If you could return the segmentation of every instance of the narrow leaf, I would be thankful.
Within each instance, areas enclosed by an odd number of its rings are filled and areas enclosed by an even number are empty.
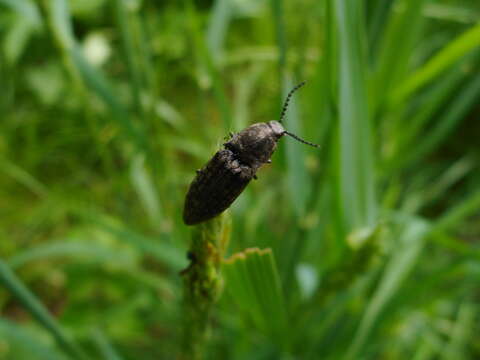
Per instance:
[[[29,290],[17,276],[13,273],[8,265],[4,261],[0,259],[0,284],[7,288],[12,294],[37,321],[41,325],[50,333],[64,351],[74,359],[81,360],[86,360],[87,358],[81,349],[74,343],[52,315],[48,311],[35,295]]]
[[[421,253],[428,228],[427,224],[419,220],[407,225],[402,235],[397,249],[388,263],[381,280],[368,305],[364,313],[347,354],[347,359],[357,359],[363,346],[364,346],[379,316],[386,305],[395,295],[411,270],[414,266]]]
[[[461,58],[480,45],[480,22],[460,35],[441,50],[424,65],[409,76],[392,94],[391,103],[396,104],[404,100],[412,93],[432,80],[439,74],[447,69]]]
[[[336,14],[339,33],[339,41],[340,45],[339,54],[339,133],[340,177],[339,195],[347,233],[354,228],[373,224],[375,220],[376,209],[374,189],[374,173],[372,153],[372,143],[367,101],[367,88],[365,78],[365,58],[363,53],[365,40],[362,18],[361,3],[354,4],[345,0],[339,0],[336,4]]]
[[[223,269],[226,279],[227,291],[236,302],[241,311],[253,318],[257,326],[271,337],[277,343],[282,343],[282,340],[286,334],[286,314],[283,296],[280,286],[280,282],[273,255],[271,249],[261,250],[257,248],[251,248],[234,255],[226,261]]]

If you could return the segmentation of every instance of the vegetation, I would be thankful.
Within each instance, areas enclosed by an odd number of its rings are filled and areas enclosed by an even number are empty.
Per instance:
[[[0,0],[0,359],[206,359],[480,359],[480,243],[480,149],[478,145],[480,101],[480,3],[464,0],[281,1],[229,0],[202,1],[78,0]],[[307,140],[321,144],[321,150],[305,146],[289,138],[282,139],[270,165],[265,166],[224,217],[199,227],[185,227],[181,218],[184,196],[195,173],[221,147],[224,137],[255,122],[278,119],[285,93],[303,79],[308,84],[294,96],[284,127]],[[207,268],[194,268],[185,254],[189,248],[208,252],[207,245],[215,248]],[[197,300],[204,290],[208,298]]]

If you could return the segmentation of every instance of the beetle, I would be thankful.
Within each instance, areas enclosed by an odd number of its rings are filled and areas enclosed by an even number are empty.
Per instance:
[[[223,144],[224,148],[218,151],[202,169],[198,170],[196,176],[190,186],[186,196],[183,213],[183,219],[186,225],[194,225],[208,220],[218,215],[228,208],[243,191],[250,181],[256,178],[256,173],[261,166],[271,162],[270,158],[275,150],[279,139],[286,135],[290,136],[303,143],[317,148],[319,145],[308,142],[285,130],[282,124],[291,98],[294,92],[306,83],[302,82],[293,88],[288,94],[282,109],[280,120],[253,124],[236,134],[230,134],[230,140]]]

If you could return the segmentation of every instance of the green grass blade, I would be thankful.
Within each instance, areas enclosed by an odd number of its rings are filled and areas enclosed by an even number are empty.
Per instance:
[[[141,85],[141,78],[139,72],[140,67],[137,61],[135,62],[136,57],[135,55],[136,51],[134,43],[134,36],[129,17],[129,12],[128,1],[124,0],[115,0],[114,4],[116,15],[117,24],[120,31],[123,50],[125,58],[125,62],[127,66],[130,79],[130,85],[133,102],[135,110],[140,114],[142,113],[142,106],[140,101]]]
[[[434,150],[440,144],[445,140],[459,122],[463,120],[468,111],[474,106],[480,97],[480,75],[477,75],[465,85],[465,86],[456,96],[448,108],[439,118],[435,127],[429,131],[428,135],[417,145],[412,158],[410,158],[410,163],[421,159]]]
[[[461,23],[470,24],[476,23],[480,17],[480,12],[471,7],[450,5],[433,2],[430,2],[426,7],[425,5],[424,14],[426,17],[430,17],[434,19],[453,21]],[[458,4],[460,5],[463,3],[459,2]]]
[[[407,225],[402,235],[398,246],[395,250],[384,271],[382,278],[367,307],[363,314],[358,328],[354,335],[353,340],[348,350],[346,359],[357,359],[371,332],[378,318],[385,306],[395,295],[411,270],[415,265],[422,251],[428,229],[427,224],[418,220]]]
[[[11,270],[9,266],[4,261],[0,259],[0,283],[10,291],[24,307],[53,337],[61,348],[74,359],[81,360],[89,359],[84,353],[70,338],[54,318],[37,298],[23,283]]]
[[[232,0],[216,0],[213,6],[212,13],[207,31],[206,32],[206,43],[212,57],[213,63],[218,63],[222,59],[224,43],[228,32],[228,29],[232,14]]]
[[[423,95],[418,106],[418,111],[414,111],[413,117],[406,123],[404,116],[398,118],[395,130],[391,141],[395,143],[392,157],[388,158],[385,164],[387,168],[386,173],[390,173],[393,168],[399,169],[403,168],[406,164],[411,164],[412,157],[415,157],[418,149],[418,140],[428,123],[445,103],[463,80],[465,79],[465,75],[459,71],[448,73],[444,78],[438,80],[435,88]],[[442,124],[438,120],[437,124]]]
[[[450,230],[456,227],[469,216],[470,216],[480,209],[480,191],[468,194],[465,199],[457,204],[449,210],[436,222],[433,228],[433,231],[440,231],[445,232]]]
[[[397,104],[403,101],[414,92],[431,81],[441,73],[445,71],[463,57],[467,54],[480,46],[480,22],[466,31],[452,41],[435,55],[424,65],[413,73],[402,83],[398,87],[392,94],[391,99],[391,104]]]
[[[436,177],[430,182],[431,186],[426,190],[424,185],[420,191],[422,199],[419,205],[423,206],[437,202],[442,199],[442,194],[448,193],[453,186],[458,184],[462,180],[466,178],[471,172],[475,168],[476,164],[472,156],[467,155],[452,163],[452,165],[442,171],[441,175]]]
[[[278,51],[279,80],[279,83],[282,83],[284,78],[287,61],[287,41],[285,29],[284,14],[284,4],[283,0],[270,0],[271,7],[275,29],[276,40]]]
[[[464,302],[459,309],[456,321],[451,331],[450,341],[442,353],[442,358],[446,360],[453,359],[468,359],[467,352],[471,340],[471,336],[475,330],[476,326],[476,321],[478,321],[478,304],[468,302]]]
[[[2,349],[0,352],[0,359],[29,360],[33,359],[38,360],[65,360],[66,357],[52,349],[35,334],[24,327],[16,324],[5,319],[0,318],[0,338],[8,344],[7,349]]]
[[[392,13],[383,39],[378,61],[376,74],[374,78],[373,96],[371,98],[374,102],[372,112],[376,113],[377,109],[399,81],[404,78],[410,64],[411,56],[413,52],[413,48],[416,44],[423,17],[422,14],[422,7],[426,0],[407,0],[403,1],[396,1],[401,5],[403,10]]]
[[[385,23],[386,24],[393,6],[395,5],[395,1],[389,0],[375,0],[377,1],[372,1],[366,6],[369,6],[369,12],[371,12],[368,23],[368,32],[370,48],[370,53],[375,54],[379,46],[378,42],[384,32]]]
[[[336,12],[339,34],[339,115],[340,119],[339,142],[339,164],[340,178],[339,194],[346,230],[373,224],[376,216],[376,208],[374,188],[374,172],[372,150],[371,129],[368,111],[365,66],[365,37],[363,23],[363,14],[360,3],[353,3],[345,0],[336,1]]]
[[[29,41],[34,34],[36,29],[32,21],[23,16],[20,15],[16,16],[15,25],[9,32],[5,34],[4,39],[4,53],[5,63],[13,67],[18,61],[22,54],[23,55],[25,51]]]
[[[227,287],[226,289],[243,313],[250,315],[258,327],[271,337],[272,341],[279,344],[286,340],[287,323],[283,295],[280,286],[279,276],[277,272],[274,258],[271,249],[260,250],[257,248],[252,248],[236,254],[225,262],[223,269],[226,280]]]
[[[258,85],[258,81],[260,77],[265,71],[265,64],[255,64],[246,74],[242,74],[234,79],[234,88],[233,131],[240,131],[247,127],[251,119],[251,108],[250,103]]]
[[[14,270],[24,267],[35,261],[54,261],[60,259],[64,260],[68,264],[86,264],[89,268],[93,265],[102,267],[106,266],[116,272],[120,272],[137,280],[152,288],[161,290],[165,293],[173,293],[172,286],[163,278],[154,273],[144,270],[137,264],[139,261],[138,256],[129,251],[112,248],[86,241],[82,242],[78,241],[71,241],[65,239],[61,241],[54,241],[28,248],[8,259],[7,264]]]
[[[413,357],[412,355],[412,360],[425,360],[434,359],[435,351],[434,347],[431,343],[430,340],[423,340],[416,351],[415,351]]]
[[[186,11],[189,24],[189,29],[195,48],[195,52],[197,64],[199,71],[204,73],[209,78],[199,82],[204,86],[202,87],[208,87],[212,82],[214,96],[220,111],[221,116],[224,124],[225,134],[232,129],[232,119],[230,107],[219,70],[213,59],[202,33],[199,23],[199,15],[198,15],[192,0],[188,0],[186,3]]]
[[[41,19],[39,11],[34,2],[26,0],[0,0],[0,4],[4,6],[8,7],[20,14],[31,22],[32,24],[39,25],[41,24]]]
[[[164,219],[161,204],[159,200],[159,196],[152,178],[145,165],[145,157],[142,155],[137,155],[132,160],[130,171],[130,176],[133,186],[137,193],[140,200],[144,207],[153,228],[160,230]]]
[[[134,264],[134,260],[129,252],[116,250],[93,243],[76,241],[69,241],[66,239],[64,240],[51,242],[25,249],[17,255],[13,256],[8,259],[8,265],[14,270],[26,265],[32,261],[43,260],[50,258],[66,257],[85,258],[91,261],[99,263],[114,263],[119,266],[124,267],[130,267]]]
[[[333,108],[336,101],[337,83],[336,85],[337,63],[337,48],[336,29],[334,19],[334,8],[330,0],[322,2],[322,12],[324,19],[321,30],[323,34],[322,45],[325,49],[325,52],[318,61],[317,72],[314,83],[309,85],[304,91],[308,93],[311,88],[312,94],[307,103],[313,104],[313,113],[317,116],[314,124],[315,134],[316,138],[311,141],[318,141],[323,147],[327,140],[326,138],[329,134],[329,130],[333,122]]]
[[[130,118],[126,109],[113,93],[113,90],[103,74],[88,63],[78,46],[73,46],[68,52],[72,60],[88,87],[93,90],[96,94],[109,108],[113,115],[113,119],[116,120],[124,131],[127,137],[131,140],[141,149],[145,149],[146,145],[144,136],[133,123]]]
[[[181,249],[166,241],[160,241],[145,236],[125,227],[110,224],[105,219],[94,218],[89,215],[85,217],[93,223],[97,225],[102,230],[113,235],[118,239],[129,244],[143,253],[151,256],[167,266],[173,271],[177,271],[185,267],[187,263],[184,252]]]
[[[102,72],[89,64],[82,52],[76,40],[73,32],[68,3],[64,0],[54,0],[47,5],[49,17],[50,26],[63,53],[70,61],[87,86],[103,101],[113,114],[113,120],[118,122],[125,134],[141,151],[146,149],[145,137],[138,127],[134,125],[129,115],[127,110],[118,98],[114,94],[113,89]]]
[[[23,185],[38,196],[43,197],[48,196],[48,190],[46,186],[39,181],[33,176],[19,166],[5,159],[0,159],[0,171],[4,173]]]
[[[122,360],[122,359],[116,350],[105,335],[100,329],[96,329],[92,331],[92,337],[94,342],[102,355],[104,360]]]

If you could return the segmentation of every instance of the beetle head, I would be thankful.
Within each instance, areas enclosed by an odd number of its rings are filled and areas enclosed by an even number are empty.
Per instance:
[[[275,120],[271,120],[273,121],[269,121],[267,124],[270,128],[274,136],[278,139],[284,135],[285,134],[285,130],[282,124],[279,122]]]
[[[248,165],[255,168],[259,168],[263,164],[269,161],[272,154],[275,150],[277,141],[286,134],[301,142],[318,148],[318,145],[308,142],[289,132],[284,129],[282,122],[285,117],[291,97],[295,91],[306,83],[302,82],[291,90],[288,94],[284,105],[281,114],[279,121],[274,120],[264,123],[257,123],[250,126],[232,137],[224,146],[228,149],[235,153],[239,160]]]

